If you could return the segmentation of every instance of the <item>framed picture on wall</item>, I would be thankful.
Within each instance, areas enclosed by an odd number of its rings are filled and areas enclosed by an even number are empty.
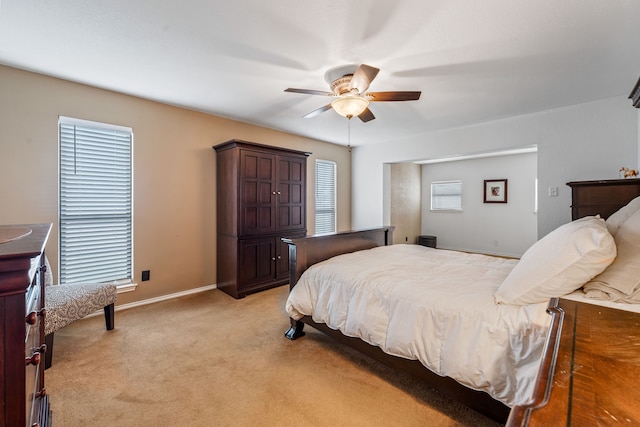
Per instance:
[[[484,180],[484,203],[507,203],[507,179],[497,179],[495,180]]]

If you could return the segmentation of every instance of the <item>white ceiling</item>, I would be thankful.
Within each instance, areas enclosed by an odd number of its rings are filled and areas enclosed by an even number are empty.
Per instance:
[[[347,120],[331,110],[308,120],[301,116],[328,103],[330,98],[283,92],[289,87],[329,91],[324,75],[329,69],[347,64],[365,63],[382,69],[368,90],[372,91],[422,90],[420,101],[376,103],[369,105],[377,119],[364,124],[355,118],[351,123],[352,146],[422,137],[427,132],[567,106],[617,96],[628,96],[640,75],[640,1],[634,0],[319,0],[0,0],[0,63],[53,76],[339,144],[347,143]]]

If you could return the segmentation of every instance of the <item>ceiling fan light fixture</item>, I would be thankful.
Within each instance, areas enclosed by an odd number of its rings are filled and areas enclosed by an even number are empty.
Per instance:
[[[342,116],[350,119],[357,116],[364,124],[376,118],[368,107],[370,102],[399,101],[412,101],[420,99],[421,91],[403,91],[367,92],[369,86],[380,70],[374,67],[365,64],[361,64],[357,66],[353,65],[338,67],[330,70],[325,74],[325,78],[330,85],[331,92],[306,89],[287,88],[284,92],[289,92],[333,97],[333,101],[303,116],[303,118],[310,118],[328,110],[332,109]]]
[[[366,98],[359,95],[343,95],[333,100],[331,103],[332,108],[340,115],[347,118],[351,118],[359,115],[368,108],[369,102]]]

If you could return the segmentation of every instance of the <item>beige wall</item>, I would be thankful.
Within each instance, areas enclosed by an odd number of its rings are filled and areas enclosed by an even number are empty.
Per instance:
[[[409,163],[390,164],[390,224],[395,226],[393,237],[393,244],[404,243],[416,243],[421,230],[421,166],[417,164]]]
[[[142,300],[213,284],[216,278],[216,252],[215,153],[212,146],[233,138],[313,152],[308,161],[307,224],[309,233],[314,233],[314,167],[316,157],[337,162],[338,184],[338,230],[351,229],[351,156],[345,147],[293,135],[57,79],[6,67],[0,66],[0,224],[16,224],[50,222],[55,226],[46,249],[53,265],[57,265],[58,117],[65,116],[132,127],[134,134],[134,277],[139,286],[136,291],[119,295],[119,304]],[[140,282],[141,270],[151,270],[151,281]]]

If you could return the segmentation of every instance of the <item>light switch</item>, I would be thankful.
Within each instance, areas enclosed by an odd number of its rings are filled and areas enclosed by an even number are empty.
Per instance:
[[[548,192],[549,190],[549,197],[557,197],[558,195],[558,187],[549,187]]]

